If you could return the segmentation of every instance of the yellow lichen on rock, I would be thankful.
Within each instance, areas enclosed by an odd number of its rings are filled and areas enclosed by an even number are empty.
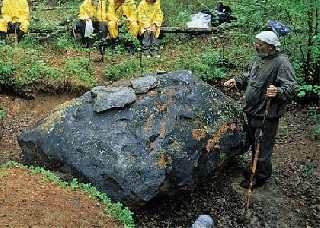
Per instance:
[[[202,138],[204,138],[206,134],[206,130],[204,129],[193,129],[192,132],[193,137],[197,139],[196,140],[199,142]]]
[[[209,152],[214,149],[220,149],[220,145],[219,145],[221,137],[229,130],[227,129],[233,130],[237,129],[237,127],[236,123],[232,123],[230,124],[222,124],[218,130],[218,131],[212,134],[212,138],[208,140],[206,147],[207,152]]]

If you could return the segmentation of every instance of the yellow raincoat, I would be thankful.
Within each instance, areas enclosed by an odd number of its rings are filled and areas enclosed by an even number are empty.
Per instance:
[[[134,0],[126,0],[122,3],[118,3],[118,1],[116,0],[110,0],[108,9],[107,13],[108,27],[109,32],[112,38],[117,38],[118,36],[118,30],[117,21],[121,21],[121,16],[125,16],[127,18],[128,22],[128,28],[132,35],[135,37],[137,36],[139,29],[139,27],[137,23],[137,17],[136,6]]]
[[[0,31],[6,33],[8,29],[8,22],[12,21],[13,23],[20,22],[21,24],[19,29],[25,33],[26,33],[30,25],[29,20],[28,22],[29,16],[29,8],[28,4],[26,0],[4,0],[2,6],[1,12],[3,17],[0,21]]]
[[[99,2],[97,6],[93,5],[91,0],[86,0],[81,4],[80,9],[80,11],[78,15],[78,19],[83,20],[87,19],[91,19],[94,22],[107,22],[106,19],[106,0],[101,0],[97,1]]]
[[[156,3],[149,3],[144,0],[142,0],[139,5],[138,8],[138,24],[140,29],[139,33],[142,35],[144,32],[154,24],[156,24],[157,28],[156,33],[156,37],[158,38],[160,34],[160,28],[162,24],[163,20],[163,13],[161,10],[160,4],[160,0],[157,0]]]

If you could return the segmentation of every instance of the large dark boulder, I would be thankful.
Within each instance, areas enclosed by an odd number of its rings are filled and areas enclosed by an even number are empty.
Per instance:
[[[19,142],[26,162],[31,165],[39,165],[52,170],[68,173],[82,181],[88,181],[99,190],[106,193],[113,201],[119,201],[130,207],[136,207],[144,204],[159,195],[166,195],[174,193],[181,189],[190,189],[202,178],[213,173],[228,159],[247,150],[248,144],[240,123],[240,108],[235,101],[218,90],[193,76],[189,70],[158,75],[149,75],[118,83],[109,87],[98,86],[80,97],[65,103],[53,110],[42,120],[38,122],[29,130],[19,135]]]

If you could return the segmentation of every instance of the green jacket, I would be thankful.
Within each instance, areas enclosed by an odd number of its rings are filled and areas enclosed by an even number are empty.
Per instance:
[[[298,88],[294,70],[286,54],[278,52],[275,55],[266,59],[264,58],[256,57],[251,65],[247,74],[236,77],[236,86],[239,88],[245,89],[245,95],[243,109],[245,113],[255,117],[263,117],[265,111],[267,99],[266,93],[267,89],[271,84],[278,88],[278,93],[276,97],[272,98],[269,109],[268,118],[279,118],[284,114],[287,102],[291,100],[296,95]]]

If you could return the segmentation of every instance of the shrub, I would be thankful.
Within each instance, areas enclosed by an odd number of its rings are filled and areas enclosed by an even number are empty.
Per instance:
[[[17,69],[17,66],[12,64],[11,62],[4,62],[0,60],[0,88],[3,87],[10,87],[15,85],[15,82],[13,78],[14,71]]]

